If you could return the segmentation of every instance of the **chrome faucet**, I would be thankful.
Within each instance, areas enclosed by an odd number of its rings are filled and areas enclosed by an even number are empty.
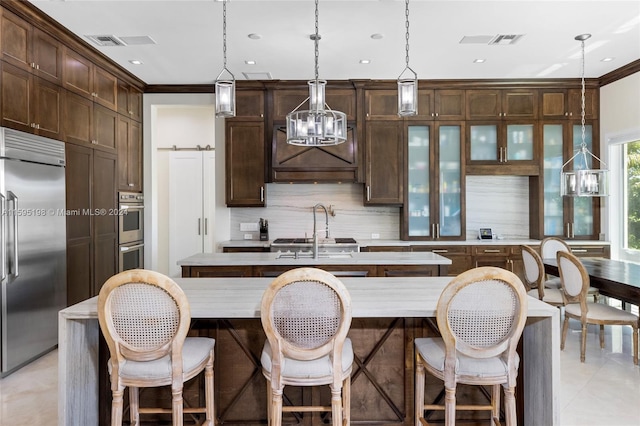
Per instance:
[[[318,259],[318,244],[316,220],[316,211],[319,206],[324,210],[325,214],[325,224],[326,228],[325,231],[326,235],[325,238],[329,238],[329,231],[328,212],[327,208],[323,204],[319,203],[313,207],[313,217],[314,221],[313,226],[314,224],[313,231],[313,253],[314,259]]]

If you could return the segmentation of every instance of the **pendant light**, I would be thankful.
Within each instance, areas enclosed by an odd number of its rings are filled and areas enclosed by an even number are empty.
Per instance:
[[[335,145],[345,142],[347,131],[346,127],[347,123],[346,113],[331,110],[325,100],[325,94],[326,80],[319,80],[318,64],[320,36],[318,30],[318,0],[315,0],[315,33],[309,37],[314,41],[315,55],[315,79],[308,81],[309,91],[309,97],[305,100],[286,116],[286,127],[287,143],[292,145],[307,146],[320,146]],[[309,110],[298,110],[308,100],[309,102]]]
[[[417,115],[418,87],[417,75],[409,65],[409,0],[405,0],[405,43],[405,56],[406,66],[399,76],[397,81],[398,87],[398,116],[410,116]]]
[[[561,180],[561,194],[565,196],[578,197],[599,197],[608,195],[608,170],[604,169],[592,169],[588,161],[587,153],[592,158],[598,161],[602,166],[606,167],[606,164],[591,152],[587,147],[585,140],[585,49],[585,41],[591,37],[591,34],[582,34],[575,37],[576,40],[581,42],[582,60],[581,85],[581,122],[582,142],[580,147],[574,155],[566,162],[562,165]],[[573,164],[574,170],[564,170],[566,166],[574,160],[576,160]],[[579,159],[582,159],[583,168],[578,168]]]
[[[235,117],[235,79],[233,74],[227,69],[226,44],[226,8],[227,0],[223,0],[223,68],[215,80],[216,110],[215,117]]]

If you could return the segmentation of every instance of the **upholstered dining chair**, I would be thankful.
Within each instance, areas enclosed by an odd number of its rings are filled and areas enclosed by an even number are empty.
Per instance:
[[[547,303],[551,305],[560,307],[565,305],[561,290],[557,288],[545,288],[544,282],[545,278],[544,264],[539,254],[531,247],[527,245],[521,245],[524,268],[524,283],[527,290],[527,294]]]
[[[587,303],[587,294],[590,280],[588,273],[579,259],[574,254],[563,252],[557,252],[557,261],[560,274],[562,289],[565,299],[565,316],[562,329],[561,349],[564,349],[570,318],[580,321],[582,329],[580,358],[581,362],[585,362],[587,331],[588,324],[594,324],[599,325],[600,348],[604,348],[604,325],[627,325],[632,327],[633,357],[634,364],[638,366],[638,337],[639,319],[636,315],[621,309],[616,308],[603,303]]]
[[[130,401],[130,421],[132,425],[140,425],[140,414],[151,413],[172,413],[172,425],[183,426],[183,413],[205,413],[205,425],[214,426],[214,373],[213,368],[215,340],[203,337],[187,337],[191,319],[188,301],[182,289],[170,278],[153,271],[137,269],[122,272],[108,279],[102,287],[98,297],[98,317],[100,326],[110,351],[108,367],[111,382],[112,396],[111,425],[122,425],[123,399],[124,390],[128,386]],[[183,408],[183,383],[204,371],[206,408]],[[172,408],[139,408],[139,388],[171,386]]]
[[[261,303],[261,320],[267,338],[261,356],[262,369],[267,383],[269,425],[274,426],[282,425],[282,412],[311,412],[326,411],[331,412],[333,426],[350,425],[350,377],[354,358],[351,340],[347,336],[351,322],[351,301],[349,293],[341,281],[329,272],[313,268],[297,268],[286,272],[275,278],[264,292]],[[283,406],[283,393],[285,385],[296,386],[312,386],[329,385],[331,392],[331,406]]]
[[[424,416],[424,410],[445,410],[445,425],[451,426],[455,424],[456,410],[490,410],[493,422],[499,423],[500,397],[500,386],[504,387],[506,425],[516,425],[516,413],[515,392],[519,359],[516,348],[525,325],[528,303],[525,286],[517,276],[509,271],[495,267],[479,267],[464,272],[453,279],[444,289],[437,304],[437,324],[442,338],[415,338],[416,367],[415,380],[415,426],[428,424]],[[456,388],[458,384],[492,386],[491,404],[487,405],[467,405],[456,407]],[[425,404],[425,370],[445,383],[445,405]]]
[[[557,237],[546,237],[541,242],[540,249],[542,258],[556,259],[556,253],[560,251],[567,252],[572,252],[570,246],[563,240]],[[559,290],[561,286],[560,277],[548,276],[544,283],[545,287]],[[600,294],[598,289],[594,287],[589,287],[588,291],[588,295],[594,302],[598,302]]]

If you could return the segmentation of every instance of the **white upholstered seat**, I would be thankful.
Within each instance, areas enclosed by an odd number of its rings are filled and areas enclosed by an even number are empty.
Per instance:
[[[532,247],[522,244],[521,249],[524,268],[524,283],[527,290],[527,294],[545,302],[558,307],[564,306],[564,302],[561,290],[558,288],[546,288],[545,281],[544,265],[541,257]]]
[[[267,338],[261,356],[262,370],[267,381],[268,409],[269,425],[274,426],[282,425],[282,412],[309,412],[330,411],[333,426],[350,425],[350,379],[354,355],[351,341],[346,337],[351,323],[351,298],[341,281],[329,272],[313,268],[297,268],[286,272],[277,277],[264,292],[261,304],[261,320]],[[329,385],[331,392],[331,405],[283,406],[283,393],[285,385],[298,386],[310,386]]]
[[[480,385],[492,385],[491,404],[470,406],[465,404],[461,409],[490,411],[493,422],[498,422],[500,403],[500,387],[504,387],[506,422],[507,426],[516,424],[515,390],[519,360],[516,349],[525,324],[528,300],[525,287],[516,275],[503,269],[494,267],[481,267],[466,271],[452,280],[443,291],[437,304],[437,323],[442,337],[415,338],[416,367],[415,388],[415,426],[428,424],[424,416],[425,410],[445,410],[445,425],[450,426],[455,424],[457,384]],[[425,371],[442,380],[445,387],[445,405],[425,404]]]
[[[204,425],[213,426],[215,417],[213,390],[214,386],[213,367],[215,339],[201,337],[186,337],[191,320],[188,302],[181,288],[171,279],[156,272],[145,270],[129,270],[111,277],[103,286],[98,297],[98,316],[101,329],[109,348],[111,357],[108,362],[112,393],[111,425],[116,426],[122,425],[123,395],[125,388],[129,387],[130,407],[130,421],[132,425],[140,425],[140,413],[171,413],[173,426],[182,426],[184,413],[205,413]],[[164,386],[171,385],[172,399],[172,408],[139,408],[138,388]],[[183,383],[197,375],[205,371],[205,407],[184,409],[182,395]]]
[[[632,327],[633,355],[634,364],[638,365],[638,337],[639,319],[637,315],[605,304],[587,303],[587,296],[589,285],[589,275],[579,259],[571,253],[557,252],[557,261],[561,279],[562,289],[566,301],[565,310],[565,316],[562,330],[561,349],[563,349],[568,331],[569,319],[574,319],[580,321],[582,330],[581,343],[581,362],[585,361],[587,330],[587,324],[594,324],[599,325],[600,337],[600,346],[604,349],[604,325],[627,325]]]

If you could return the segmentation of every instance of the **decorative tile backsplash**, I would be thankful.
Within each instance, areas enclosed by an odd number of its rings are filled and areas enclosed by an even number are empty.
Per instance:
[[[330,237],[352,237],[356,239],[371,239],[373,234],[379,234],[379,239],[400,239],[400,208],[384,206],[363,206],[363,184],[268,184],[266,190],[268,205],[264,208],[231,208],[231,240],[243,240],[245,234],[251,234],[254,240],[259,240],[259,233],[240,231],[240,223],[257,223],[261,217],[269,221],[269,239],[311,236],[313,231],[313,206],[321,202],[336,215],[329,217]],[[466,181],[467,239],[476,239],[480,227],[491,227],[495,233],[507,239],[529,238],[529,186],[527,177],[513,176],[469,176]],[[317,228],[321,232],[325,227],[325,219],[324,210],[318,208],[316,212]]]

